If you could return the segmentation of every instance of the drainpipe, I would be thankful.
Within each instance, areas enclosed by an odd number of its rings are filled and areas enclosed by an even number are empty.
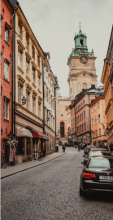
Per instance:
[[[12,75],[12,132],[14,135],[15,138],[15,76],[16,70],[15,65],[16,67],[15,62],[15,34],[13,31],[13,55],[12,64],[13,68]],[[15,25],[16,21],[15,23],[16,17],[15,19],[16,10],[14,10],[13,23],[13,29],[15,30],[16,29]]]
[[[56,100],[55,102],[55,150],[56,148]],[[56,93],[55,84],[54,87],[54,95],[56,98]]]
[[[16,39],[14,31],[13,34],[13,39],[12,37],[13,41],[13,55],[12,64],[13,68],[12,75],[12,132],[14,135],[15,138],[15,102],[16,98],[15,100],[16,92],[16,88],[15,90],[16,86],[16,76],[15,78],[16,70],[16,55],[15,51],[16,45]],[[14,9],[13,24],[13,28],[16,32],[16,17],[15,17],[17,9],[20,7],[18,1],[17,4],[15,8]]]
[[[44,65],[42,60],[42,78],[43,92],[43,132],[45,135],[45,120],[44,107],[44,103],[45,99],[44,94]]]

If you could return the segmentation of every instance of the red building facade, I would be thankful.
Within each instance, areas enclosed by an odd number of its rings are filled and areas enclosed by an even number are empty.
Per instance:
[[[4,155],[7,162],[9,158],[9,148],[6,144],[7,139],[8,140],[11,140],[8,136],[9,133],[12,133],[12,66],[13,58],[12,54],[13,30],[12,32],[13,24],[13,9],[9,1],[7,0],[1,0],[1,46],[0,52],[1,54],[1,160],[3,156],[3,149],[4,151]]]

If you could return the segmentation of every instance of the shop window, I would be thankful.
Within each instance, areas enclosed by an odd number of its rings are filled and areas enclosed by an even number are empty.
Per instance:
[[[6,97],[4,97],[4,119],[9,120],[9,99]]]
[[[18,65],[21,69],[22,67],[22,56],[23,52],[21,48],[19,46],[18,48]]]
[[[23,86],[19,81],[18,84],[18,103],[21,104],[22,104],[22,98]]]

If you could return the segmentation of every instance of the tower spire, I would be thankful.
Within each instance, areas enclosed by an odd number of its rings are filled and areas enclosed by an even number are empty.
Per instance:
[[[81,26],[82,28],[81,23],[82,22],[79,22],[79,26],[77,27],[79,27],[79,31],[81,31]]]

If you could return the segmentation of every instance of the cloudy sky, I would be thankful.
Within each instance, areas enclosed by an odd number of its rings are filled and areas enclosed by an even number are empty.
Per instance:
[[[35,35],[41,46],[45,52],[50,52],[51,59],[50,62],[51,68],[54,73],[58,77],[61,95],[65,96],[69,95],[68,83],[67,82],[68,72],[67,59],[71,52],[74,47],[74,39],[75,31],[77,34],[79,30],[78,26],[80,21],[82,25],[82,32],[87,35],[87,45],[90,52],[94,48],[94,53],[97,58],[96,61],[96,67],[98,78],[98,85],[100,85],[100,81],[103,67],[103,60],[106,56],[110,35],[112,26],[113,16],[113,0],[18,0],[25,15]]]

